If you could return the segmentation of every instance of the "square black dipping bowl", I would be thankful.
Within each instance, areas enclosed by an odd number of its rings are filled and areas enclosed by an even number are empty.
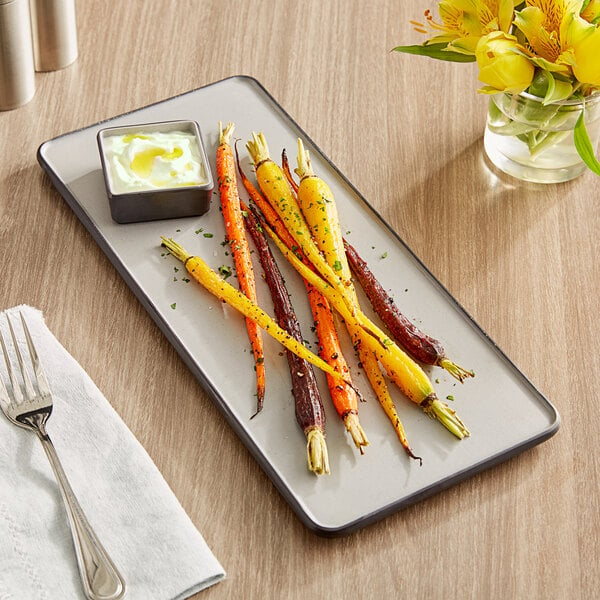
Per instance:
[[[179,120],[164,122],[105,128],[98,132],[97,139],[112,218],[120,224],[203,215],[209,210],[211,195],[214,185],[211,171],[198,124],[194,121]]]

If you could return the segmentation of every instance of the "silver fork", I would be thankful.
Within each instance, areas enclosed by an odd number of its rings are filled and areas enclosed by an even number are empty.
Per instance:
[[[3,411],[10,421],[19,426],[34,431],[40,440],[47,455],[58,482],[69,520],[79,568],[86,597],[92,600],[118,600],[125,595],[125,583],[94,532],[83,512],[68,481],[53,444],[46,430],[46,423],[52,413],[53,403],[49,386],[23,315],[19,313],[32,364],[34,376],[37,382],[37,392],[31,381],[15,335],[12,323],[7,313],[7,319],[16,357],[20,370],[24,396],[18,376],[12,365],[6,343],[0,330],[0,342],[7,368],[12,393],[10,396],[0,374],[0,404]]]

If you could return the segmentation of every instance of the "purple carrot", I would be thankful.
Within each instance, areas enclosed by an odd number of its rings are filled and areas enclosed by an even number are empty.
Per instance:
[[[292,391],[295,402],[296,419],[307,438],[307,452],[308,468],[318,475],[329,472],[328,455],[325,437],[325,414],[316,378],[312,367],[309,363],[290,352],[286,351],[292,383]],[[246,227],[256,247],[274,305],[275,316],[280,326],[299,342],[303,343],[300,325],[296,316],[283,278],[268,243],[255,208],[242,205],[243,214]]]
[[[474,372],[464,369],[448,358],[441,343],[423,332],[402,313],[369,268],[366,262],[359,255],[353,246],[344,240],[345,249],[349,264],[375,311],[385,324],[396,341],[403,346],[412,357],[425,364],[439,366],[443,368],[462,383],[466,377],[474,377]]]

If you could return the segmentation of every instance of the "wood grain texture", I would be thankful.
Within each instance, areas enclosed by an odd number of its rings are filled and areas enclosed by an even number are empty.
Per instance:
[[[78,1],[79,61],[62,71],[37,75],[37,94],[27,106],[0,114],[0,308],[26,302],[43,310],[50,328],[88,372],[155,461],[170,486],[227,571],[227,579],[195,597],[205,600],[249,598],[276,599],[289,598],[544,599],[589,600],[600,589],[600,464],[597,427],[600,404],[600,356],[598,352],[600,179],[589,173],[568,184],[548,186],[521,183],[490,170],[482,155],[486,98],[477,94],[477,74],[474,65],[459,65],[389,52],[395,45],[421,42],[409,23],[434,2],[343,1],[291,3],[273,0],[239,2],[171,0],[114,2]],[[238,73],[257,77],[495,341],[556,406],[563,417],[561,431],[544,444],[344,539],[321,539],[303,527],[36,163],[36,149],[46,139]]]

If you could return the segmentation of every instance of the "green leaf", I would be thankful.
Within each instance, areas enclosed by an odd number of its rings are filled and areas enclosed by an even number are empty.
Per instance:
[[[574,142],[578,153],[584,162],[595,174],[600,175],[600,164],[596,158],[593,147],[586,129],[584,121],[584,112],[582,109],[582,112],[578,119],[574,129]]]
[[[573,92],[573,87],[570,83],[551,77],[551,84],[542,103],[545,105],[561,101],[570,98]]]
[[[475,62],[475,56],[447,50],[447,43],[436,43],[434,44],[426,44],[406,46],[398,46],[392,49],[394,51],[417,55],[425,56],[436,59],[457,62]]]

